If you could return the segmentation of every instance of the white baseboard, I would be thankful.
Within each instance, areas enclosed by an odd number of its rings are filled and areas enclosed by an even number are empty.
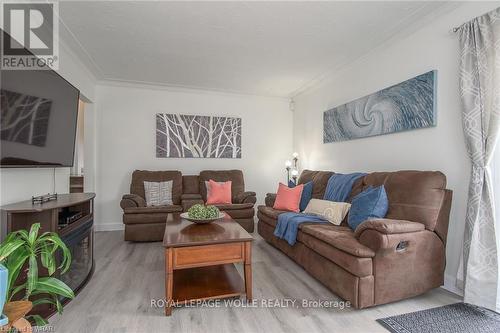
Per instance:
[[[456,277],[452,276],[448,274],[445,274],[444,281],[444,285],[440,288],[442,288],[457,295],[461,297],[463,297],[463,291],[458,288],[456,284],[457,280]]]
[[[123,223],[105,223],[103,224],[94,224],[94,230],[97,231],[114,231],[123,230],[124,228],[124,227]]]

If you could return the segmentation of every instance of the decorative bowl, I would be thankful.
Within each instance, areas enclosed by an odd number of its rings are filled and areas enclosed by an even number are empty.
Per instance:
[[[220,211],[218,217],[210,218],[198,219],[189,217],[188,211],[180,214],[180,217],[189,221],[199,224],[205,224],[213,222],[222,218],[226,215]]]

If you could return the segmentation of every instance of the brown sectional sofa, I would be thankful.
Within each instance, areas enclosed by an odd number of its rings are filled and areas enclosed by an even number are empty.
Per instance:
[[[366,221],[354,231],[347,226],[346,219],[340,226],[320,224],[302,224],[299,230],[296,244],[292,246],[273,235],[278,215],[283,212],[272,209],[275,197],[274,193],[266,196],[266,206],[258,206],[258,232],[268,242],[286,254],[336,294],[348,301],[356,308],[363,308],[395,301],[421,294],[431,289],[441,286],[444,281],[445,249],[452,195],[452,191],[446,189],[446,177],[440,172],[414,171],[398,171],[396,172],[375,172],[358,179],[353,186],[349,201],[369,185],[375,186],[384,185],[389,199],[389,209],[386,218]],[[298,182],[303,183],[313,180],[313,198],[322,199],[328,179],[334,172],[304,170]]]
[[[135,170],[132,175],[132,179],[130,187],[130,194],[125,194],[122,198],[120,205],[123,210],[123,222],[125,226],[125,241],[162,241],[164,233],[166,220],[168,213],[187,211],[192,205],[206,202],[206,192],[205,181],[212,179],[216,181],[232,180],[232,204],[226,205],[216,205],[221,210],[226,212],[249,232],[254,232],[254,205],[256,201],[256,192],[245,192],[243,173],[239,170],[231,170],[203,171],[198,175],[189,175],[183,176],[180,171],[153,171]],[[158,182],[173,180],[172,199],[173,205],[153,207],[146,206],[143,182],[148,181]]]

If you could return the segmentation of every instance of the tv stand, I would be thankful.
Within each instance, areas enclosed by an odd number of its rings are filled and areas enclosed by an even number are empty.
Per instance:
[[[72,255],[72,263],[68,271],[61,276],[57,271],[56,276],[72,288],[76,295],[83,288],[92,275],[94,267],[93,248],[93,231],[94,193],[71,193],[69,194],[59,194],[55,200],[39,203],[34,203],[29,200],[11,204],[0,207],[2,213],[0,223],[1,228],[0,239],[4,239],[9,232],[20,230],[29,230],[32,224],[40,223],[41,227],[39,233],[48,232],[57,233],[68,247]],[[47,318],[56,312],[55,306],[41,305],[34,308],[32,314],[39,314],[43,317]],[[46,268],[40,267],[40,275],[47,274]],[[70,301],[66,299],[64,303]]]

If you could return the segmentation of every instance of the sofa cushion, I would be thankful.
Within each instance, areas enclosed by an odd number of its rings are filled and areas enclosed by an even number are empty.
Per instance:
[[[326,188],[328,181],[335,172],[325,171],[321,171],[303,170],[298,180],[298,184],[304,184],[312,180],[313,184],[312,198],[323,199]]]
[[[197,175],[183,175],[182,178],[182,186],[183,194],[200,194],[199,180],[199,176]]]
[[[166,205],[162,206],[140,207],[136,207],[126,208],[124,209],[124,213],[129,214],[144,214],[144,213],[148,214],[161,213],[182,212],[182,206],[178,205]]]
[[[371,258],[375,256],[375,252],[371,249],[362,244],[355,238],[354,233],[349,227],[336,226],[329,224],[307,224],[301,226],[300,231],[316,238],[338,249],[357,257]]]
[[[145,225],[155,223],[166,223],[168,215],[174,212],[181,212],[183,207],[176,205],[170,205],[172,206],[154,207],[144,207],[128,208],[124,210],[123,219],[123,223],[128,225],[135,224],[141,224]]]
[[[214,206],[218,207],[220,211],[235,210],[239,210],[253,208],[254,204],[252,203],[245,203],[241,204],[214,204]]]
[[[180,171],[157,171],[135,170],[132,175],[132,179],[130,187],[130,193],[138,195],[145,199],[144,185],[144,181],[155,182],[162,182],[171,180],[173,181],[172,192],[172,200],[174,205],[179,205],[181,200],[182,188],[182,175]]]
[[[337,248],[306,233],[299,230],[297,240],[312,250],[335,263],[347,271],[359,277],[369,276],[373,274],[373,264],[371,258],[354,256]]]
[[[398,171],[396,172],[375,172],[369,174],[357,181],[354,185],[350,196],[351,200],[356,195],[363,191],[363,189],[369,186],[377,186],[384,185],[389,201],[389,209],[386,216],[387,219],[405,220],[423,223],[428,230],[434,231],[445,196],[446,178],[443,173],[436,171]]]
[[[272,230],[274,230],[277,224],[277,219],[272,218],[258,211],[257,214],[258,219],[259,223],[263,223],[274,229]]]
[[[205,181],[209,181],[210,179],[217,182],[224,182],[229,180],[232,182],[231,187],[232,197],[232,201],[235,202],[235,198],[242,192],[244,192],[245,187],[243,174],[241,170],[205,170],[200,172],[199,179],[200,194],[202,195],[204,201],[208,200],[207,199],[207,191]]]
[[[182,210],[185,212],[187,212],[189,208],[190,208],[196,204],[199,204],[204,205],[204,201],[201,199],[201,195],[199,199],[183,199],[182,202]]]
[[[201,200],[203,202],[202,198],[200,194],[187,194],[183,193],[181,197],[182,200]]]
[[[286,211],[278,210],[274,209],[274,208],[262,205],[258,206],[258,212],[259,212],[265,215],[270,218],[278,220],[277,219],[280,214],[287,212]]]

